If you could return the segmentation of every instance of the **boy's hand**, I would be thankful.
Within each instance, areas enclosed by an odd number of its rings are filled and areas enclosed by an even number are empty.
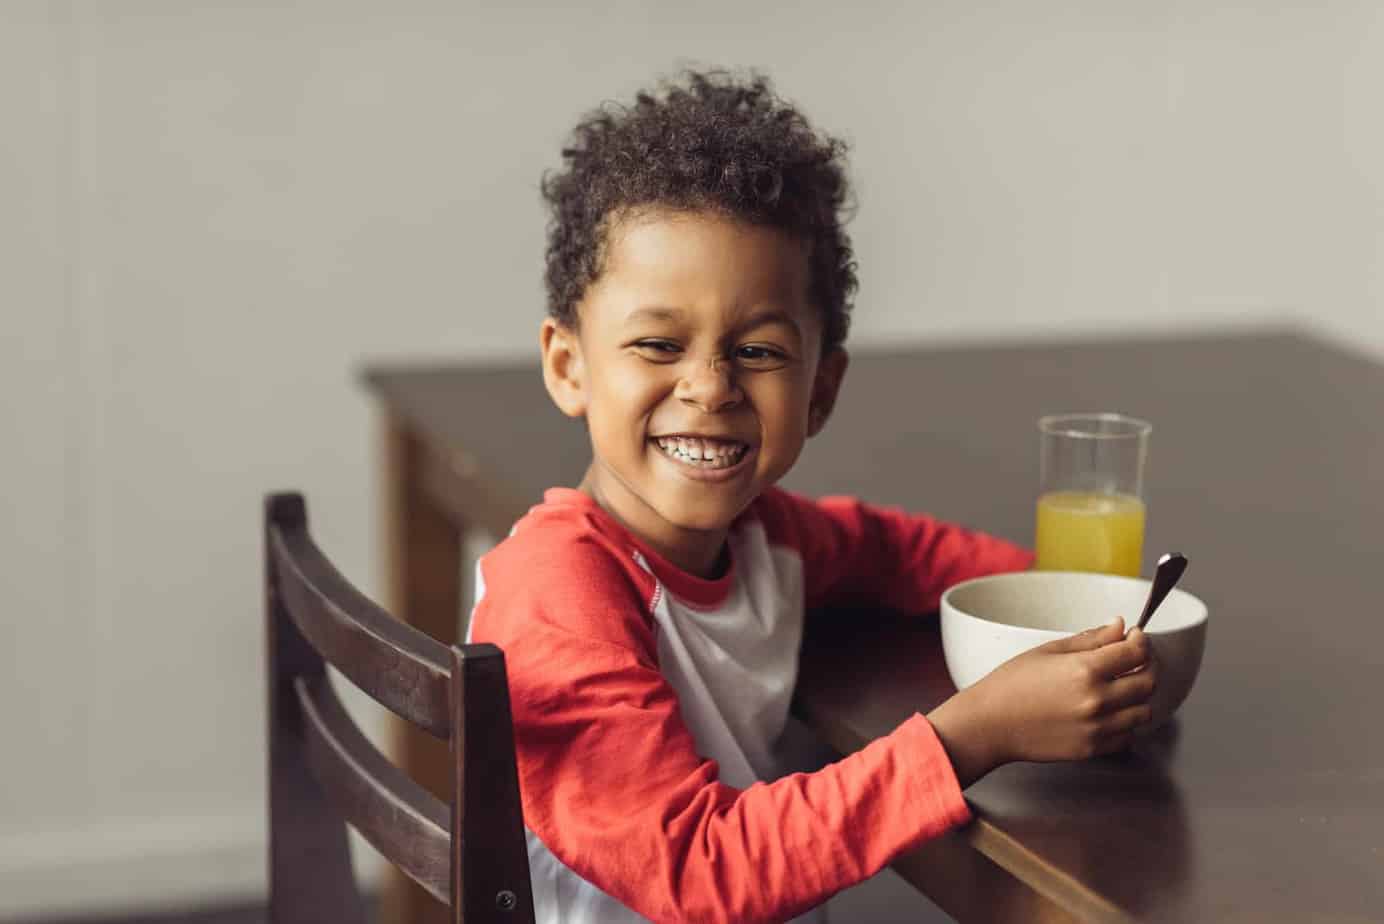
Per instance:
[[[1158,668],[1146,636],[1136,628],[1125,638],[1122,620],[1117,622],[1045,644],[1013,658],[933,711],[929,717],[948,752],[963,788],[999,764],[1015,760],[1048,761],[1081,759],[1118,750],[1128,745],[1134,731],[1151,719],[1149,700],[1157,683]]]

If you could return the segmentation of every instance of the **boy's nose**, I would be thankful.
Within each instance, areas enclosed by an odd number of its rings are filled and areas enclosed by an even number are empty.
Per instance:
[[[698,363],[681,377],[675,389],[675,396],[684,402],[696,406],[709,413],[719,411],[739,403],[743,395],[734,378],[734,364],[717,357],[705,363]]]

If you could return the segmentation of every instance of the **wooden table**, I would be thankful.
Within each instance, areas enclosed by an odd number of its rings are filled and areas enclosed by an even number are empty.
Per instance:
[[[836,415],[783,484],[810,494],[844,492],[932,513],[1031,544],[1037,461],[1036,417],[1061,410],[1119,410],[1154,422],[1147,479],[1149,518],[1145,574],[1157,553],[1176,547],[1192,561],[1184,586],[1208,602],[1212,618],[1201,677],[1176,720],[1126,754],[1081,763],[1003,766],[966,791],[978,821],[899,860],[897,870],[960,920],[1384,921],[1384,737],[1379,716],[1384,637],[1384,584],[1378,573],[1384,509],[1384,368],[1289,329],[1155,340],[855,351]],[[462,530],[476,526],[498,536],[551,484],[575,485],[589,457],[584,431],[551,408],[534,365],[470,365],[441,368],[376,368],[365,376],[387,410],[396,612],[445,641],[454,639],[463,589],[457,565]],[[847,753],[951,695],[933,620],[864,612],[811,635],[805,646],[797,709],[834,748]],[[446,751],[409,741],[400,759],[438,787]],[[419,919],[397,899],[396,915]]]

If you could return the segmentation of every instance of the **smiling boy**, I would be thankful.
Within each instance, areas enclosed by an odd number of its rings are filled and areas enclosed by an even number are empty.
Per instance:
[[[847,365],[843,349],[824,352],[821,316],[811,304],[805,247],[777,228],[753,226],[723,215],[648,207],[610,216],[604,269],[582,299],[577,329],[550,317],[540,329],[546,384],[564,413],[587,420],[595,456],[580,489],[671,562],[692,574],[711,578],[725,567],[727,529],[752,501],[790,470],[805,442],[825,421]]]
[[[943,590],[968,577],[1029,566],[1030,553],[1005,541],[927,517],[838,497],[811,501],[774,487],[827,420],[849,364],[843,345],[855,270],[840,218],[846,191],[839,142],[821,138],[763,81],[693,73],[659,95],[641,94],[631,109],[595,112],[579,125],[563,172],[546,179],[544,192],[553,210],[548,252],[549,313],[540,334],[545,385],[559,409],[588,424],[593,458],[578,489],[553,488],[480,563],[471,637],[506,650],[535,903],[540,921],[777,921],[814,912],[832,894],[871,876],[901,853],[970,819],[961,788],[1003,761],[1071,759],[1118,748],[1143,721],[1157,672],[1139,632],[1124,640],[1119,624],[1022,655],[926,716],[916,714],[871,746],[813,773],[782,776],[773,751],[788,717],[805,609],[850,601],[922,613],[934,610]]]

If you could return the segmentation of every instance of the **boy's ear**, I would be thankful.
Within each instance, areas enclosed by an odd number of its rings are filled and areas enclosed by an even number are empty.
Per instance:
[[[833,408],[849,362],[849,357],[845,349],[838,347],[823,356],[819,362],[813,385],[809,414],[807,435],[811,437],[817,435],[823,428]]]
[[[560,410],[569,417],[584,417],[586,411],[587,397],[584,364],[576,331],[552,317],[544,319],[540,329],[540,343],[544,382],[550,396]]]

